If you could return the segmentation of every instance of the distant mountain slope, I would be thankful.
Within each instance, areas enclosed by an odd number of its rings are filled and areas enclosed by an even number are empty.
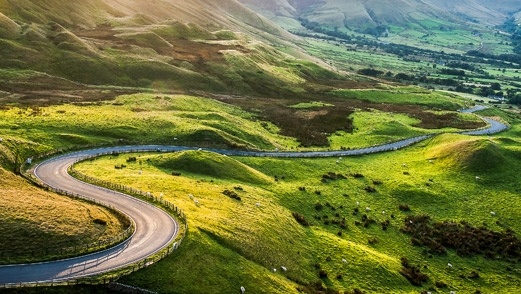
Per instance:
[[[447,21],[454,21],[463,22],[468,21],[494,25],[502,23],[508,15],[521,9],[521,2],[516,0],[462,0],[458,1],[448,0],[389,0],[385,1],[373,0],[295,0],[291,1],[285,0],[273,0],[265,1],[241,0],[245,4],[257,11],[266,15],[292,16],[303,17],[310,21],[334,27],[340,27],[344,26],[357,28],[391,24],[396,25],[405,25],[411,22],[419,22],[428,18],[435,18]]]

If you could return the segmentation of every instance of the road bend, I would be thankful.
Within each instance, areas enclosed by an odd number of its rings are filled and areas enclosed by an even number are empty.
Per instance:
[[[0,266],[0,284],[14,284],[40,282],[50,282],[70,280],[112,271],[133,263],[144,260],[170,244],[179,232],[179,225],[171,216],[164,211],[150,204],[127,195],[92,185],[78,181],[67,173],[68,167],[78,160],[94,154],[92,150],[60,157],[46,161],[36,167],[34,174],[49,186],[88,197],[122,212],[132,219],[135,225],[135,233],[126,241],[110,249],[89,255],[59,261],[20,265]]]

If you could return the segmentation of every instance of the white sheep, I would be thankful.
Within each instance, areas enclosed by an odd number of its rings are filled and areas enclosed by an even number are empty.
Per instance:
[[[456,294],[456,291],[450,291],[450,294]]]
[[[240,289],[242,294],[246,293],[245,292],[245,287],[241,286]]]
[[[194,199],[194,202],[196,206],[199,206],[199,201],[196,199]]]
[[[448,263],[447,266],[450,270],[451,269],[453,268],[453,265],[450,263]]]
[[[193,194],[188,194],[189,197],[192,201],[194,198]]]
[[[481,178],[478,176],[475,177],[476,181],[479,181]]]
[[[366,212],[370,212],[371,210],[371,208],[369,207],[367,207],[365,208]]]
[[[342,262],[347,264],[349,262],[344,258],[342,258]]]
[[[277,272],[277,269],[275,268],[274,267],[272,271],[275,273]]]
[[[257,207],[261,207],[261,204],[260,203],[256,203],[255,206]]]
[[[284,266],[281,266],[281,268],[285,273],[287,270],[288,269]]]
[[[492,211],[490,212],[491,216],[496,216],[496,212]]]
[[[359,200],[358,202],[357,200],[356,205],[359,206],[360,204]]]
[[[144,172],[141,170],[139,170],[138,173],[140,175]]]
[[[386,214],[385,209],[383,212],[382,210],[382,214],[385,215]]]

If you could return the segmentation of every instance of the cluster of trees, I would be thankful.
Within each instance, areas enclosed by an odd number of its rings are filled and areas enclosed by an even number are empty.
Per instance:
[[[514,52],[518,54],[521,54],[521,29],[518,25],[517,20],[513,17],[512,17],[506,21],[503,26],[503,29],[511,33],[511,36],[512,44],[514,47]]]

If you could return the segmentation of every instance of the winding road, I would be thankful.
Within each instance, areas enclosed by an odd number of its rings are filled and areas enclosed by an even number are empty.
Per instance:
[[[84,277],[112,271],[136,262],[144,260],[170,244],[175,238],[179,232],[179,224],[168,214],[159,208],[127,195],[79,181],[70,176],[67,171],[69,166],[80,160],[94,156],[114,152],[140,152],[153,151],[170,152],[190,150],[205,150],[231,156],[282,157],[296,158],[313,157],[332,157],[360,155],[397,150],[430,138],[436,135],[424,135],[387,144],[359,149],[335,151],[301,152],[264,152],[212,149],[176,146],[165,146],[159,145],[110,147],[81,151],[57,157],[43,162],[34,169],[34,175],[49,186],[87,197],[110,206],[124,213],[132,219],[135,224],[135,233],[131,238],[116,247],[100,252],[80,257],[46,263],[0,266],[0,284],[13,284],[72,280]],[[487,135],[500,132],[509,127],[493,119],[483,118],[490,125],[485,129],[461,133],[469,135]],[[482,110],[481,106],[462,112],[471,112]]]
[[[143,260],[169,245],[177,235],[179,231],[179,225],[168,213],[152,205],[132,197],[113,191],[78,181],[67,173],[68,167],[81,159],[97,154],[93,149],[55,158],[44,162],[35,168],[34,174],[49,186],[88,197],[110,206],[126,214],[134,221],[135,231],[132,237],[115,247],[108,250],[76,258],[44,263],[5,266],[0,266],[0,284],[14,284],[36,282],[45,282],[69,280],[111,271],[139,261]],[[110,148],[114,151],[119,148]]]

